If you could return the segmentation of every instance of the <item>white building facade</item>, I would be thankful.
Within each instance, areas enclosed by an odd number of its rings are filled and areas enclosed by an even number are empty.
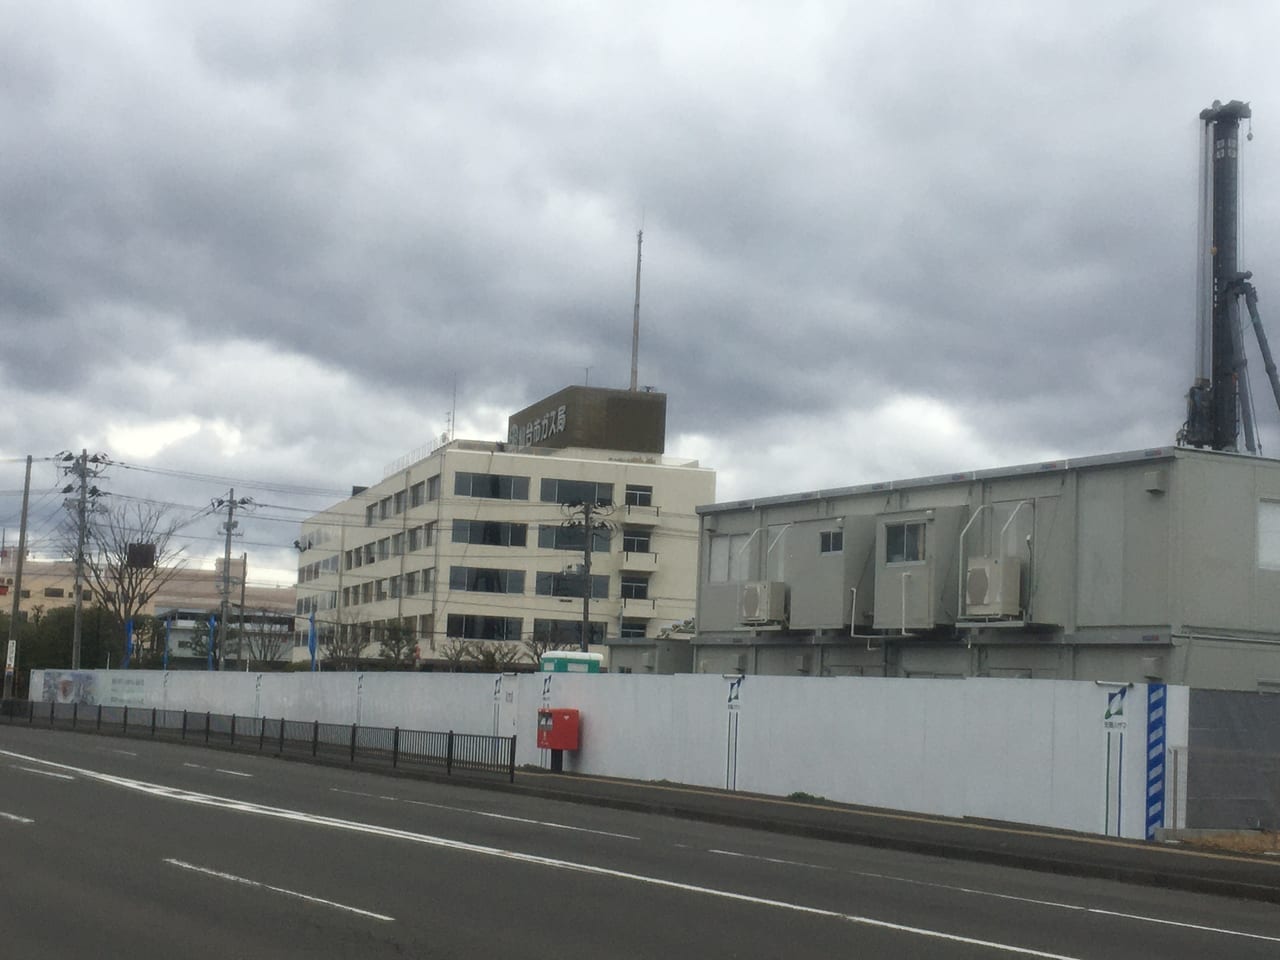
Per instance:
[[[376,657],[389,630],[411,636],[414,661],[442,667],[463,644],[498,644],[527,663],[538,646],[579,646],[583,632],[587,558],[584,504],[591,504],[590,596],[587,617],[591,645],[617,637],[647,638],[694,615],[698,542],[697,506],[714,501],[715,474],[696,462],[653,451],[541,445],[555,439],[597,441],[609,431],[574,432],[575,412],[590,420],[594,403],[598,429],[604,401],[630,403],[626,392],[572,387],[567,403],[552,403],[550,417],[538,415],[536,430],[516,423],[526,412],[513,416],[509,442],[452,440],[302,523],[295,656],[304,659],[313,614],[321,650],[344,631],[360,638],[362,657]],[[660,398],[659,418],[665,418],[665,397],[648,393],[645,406]]]

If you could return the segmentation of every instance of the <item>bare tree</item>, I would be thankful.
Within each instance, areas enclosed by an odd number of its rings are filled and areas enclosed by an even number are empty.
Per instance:
[[[579,643],[575,641],[566,641],[556,636],[555,632],[545,632],[540,634],[536,632],[522,641],[523,650],[534,663],[540,663],[542,655],[548,651],[559,650],[579,649]]]
[[[450,664],[452,670],[458,670],[463,663],[473,658],[471,642],[457,638],[450,638],[438,649],[442,658]]]
[[[317,646],[325,661],[335,669],[353,669],[358,667],[359,661],[368,642],[369,625],[358,621],[356,615],[340,611],[336,620],[322,622],[317,619]]]
[[[380,633],[380,658],[399,665],[407,665],[413,662],[417,648],[417,640],[413,630],[403,619],[386,623]]]
[[[505,667],[517,661],[521,657],[522,649],[520,644],[513,642],[498,642],[473,642],[471,652],[471,658],[477,663],[477,668],[482,672],[499,672]]]
[[[110,507],[93,513],[89,522],[89,536],[94,548],[85,552],[85,568],[89,586],[96,600],[121,626],[145,610],[157,592],[186,565],[180,558],[183,548],[173,546],[174,535],[182,524],[165,507],[133,501],[117,501]]]
[[[243,620],[243,632],[241,636],[242,649],[238,648],[238,653],[252,662],[260,663],[279,661],[292,644],[293,618],[264,608],[252,611],[246,611]]]

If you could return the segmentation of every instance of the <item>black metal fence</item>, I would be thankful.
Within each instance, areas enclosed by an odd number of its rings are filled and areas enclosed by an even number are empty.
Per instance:
[[[0,717],[6,723],[207,745],[266,754],[366,766],[386,766],[396,770],[505,776],[509,782],[514,782],[516,736],[509,737],[349,725],[137,707],[47,703],[39,701],[0,700]]]

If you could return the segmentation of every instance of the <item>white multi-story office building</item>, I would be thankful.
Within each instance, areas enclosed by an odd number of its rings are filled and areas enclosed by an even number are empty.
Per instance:
[[[356,637],[363,645],[362,656],[375,656],[393,624],[412,636],[418,660],[440,662],[462,642],[518,644],[525,660],[535,644],[578,646],[584,623],[583,596],[589,562],[588,640],[596,645],[608,638],[651,636],[694,615],[698,541],[697,505],[714,501],[715,471],[665,453],[665,395],[572,386],[511,417],[507,441],[453,440],[396,466],[381,480],[302,524],[296,655],[304,658],[312,613],[322,649],[335,637]],[[590,560],[585,549],[588,518],[592,528]]]

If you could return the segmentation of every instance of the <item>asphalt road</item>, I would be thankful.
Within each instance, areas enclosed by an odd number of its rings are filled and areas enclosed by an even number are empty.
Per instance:
[[[521,958],[738,957],[972,958],[1033,956],[1087,958],[1280,957],[1280,910],[1275,905],[978,864],[494,792],[159,743],[0,726],[0,956],[240,958],[517,957]]]

